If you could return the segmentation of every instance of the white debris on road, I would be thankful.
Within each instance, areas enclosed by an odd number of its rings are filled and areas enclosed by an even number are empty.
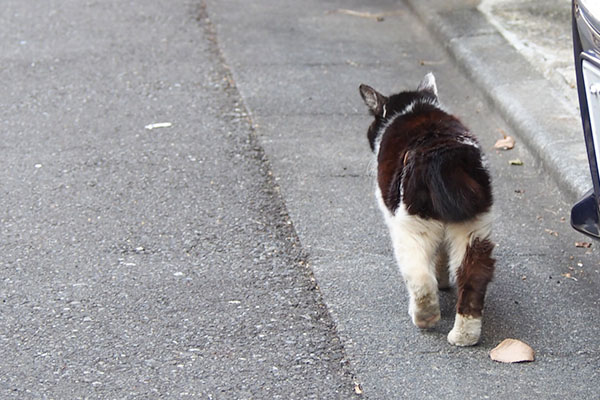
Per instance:
[[[150,130],[158,128],[165,128],[173,126],[171,122],[158,122],[160,123],[155,123],[149,124],[145,126],[145,129]]]

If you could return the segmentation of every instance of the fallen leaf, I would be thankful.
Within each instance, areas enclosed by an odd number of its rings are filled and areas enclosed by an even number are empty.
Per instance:
[[[545,229],[545,233],[546,231],[547,233],[556,237],[560,236],[559,235],[558,232],[548,229]]]
[[[564,273],[560,275],[568,279],[574,280],[575,281],[579,281],[576,278],[571,275],[571,273]]]
[[[354,390],[356,394],[361,395],[363,394],[363,391],[361,386],[360,383],[356,382],[354,382]]]
[[[579,248],[590,248],[592,245],[592,243],[586,242],[575,242],[575,246]]]
[[[515,165],[519,166],[523,165],[523,161],[522,161],[519,159],[512,159],[514,160],[509,160],[509,165]]]
[[[515,142],[514,138],[510,136],[506,136],[502,139],[500,139],[495,143],[494,147],[495,149],[508,150],[514,148]]]
[[[505,339],[495,348],[490,351],[489,355],[492,360],[505,363],[512,363],[529,362],[534,361],[534,351],[530,346],[519,340],[515,339]]]

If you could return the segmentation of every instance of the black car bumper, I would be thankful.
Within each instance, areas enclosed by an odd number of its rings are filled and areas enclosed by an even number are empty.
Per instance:
[[[580,0],[572,0],[572,14],[573,40],[576,76],[582,123],[593,187],[571,210],[571,224],[577,230],[592,237],[600,239],[600,220],[599,216],[600,184],[600,176],[598,170],[600,151],[600,24],[598,15],[593,15]]]

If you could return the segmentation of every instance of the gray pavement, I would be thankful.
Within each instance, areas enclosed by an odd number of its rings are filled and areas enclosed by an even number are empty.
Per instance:
[[[421,18],[449,52],[453,59],[483,92],[488,100],[543,165],[546,172],[551,175],[571,201],[578,199],[591,187],[576,95],[570,28],[570,2],[566,0],[485,0],[481,2],[468,0],[454,0],[443,2],[432,0],[406,0],[413,10]]]
[[[600,281],[596,251],[576,248],[573,242],[585,240],[567,225],[571,192],[557,188],[558,174],[549,174],[549,162],[513,121],[485,89],[486,79],[473,74],[449,44],[462,45],[463,41],[444,42],[441,31],[467,36],[464,42],[470,45],[478,43],[471,30],[480,29],[480,50],[486,54],[474,65],[496,75],[491,89],[508,96],[515,85],[546,82],[493,27],[471,2],[411,2],[383,1],[367,4],[360,2],[284,2],[274,9],[268,1],[256,1],[249,6],[237,0],[208,1],[209,14],[217,26],[218,38],[252,118],[259,140],[271,161],[289,211],[329,310],[334,318],[351,366],[368,399],[412,398],[502,398],[590,398],[596,395],[595,386],[580,383],[598,380],[598,285]],[[442,103],[462,117],[477,133],[490,154],[496,190],[496,229],[498,273],[489,293],[482,344],[472,349],[457,349],[446,344],[445,335],[452,325],[453,293],[442,296],[444,315],[439,327],[430,332],[419,332],[409,322],[403,285],[392,258],[386,231],[374,205],[365,130],[370,121],[356,90],[359,83],[367,83],[387,93],[415,85],[429,69],[437,75]],[[535,347],[538,361],[529,365],[499,365],[489,360],[488,351],[506,337],[517,337]],[[518,147],[508,154],[491,149],[503,130],[517,137]],[[455,23],[436,26],[426,18],[445,15]],[[511,157],[524,160],[524,167],[509,166]],[[517,115],[527,120],[534,118],[525,107]],[[504,56],[505,65],[490,57],[496,53]],[[434,36],[420,22],[419,15],[426,21]],[[581,136],[572,140],[582,146]],[[585,180],[586,167],[580,173]]]
[[[598,249],[575,248],[574,242],[588,240],[571,229],[567,218],[571,202],[588,184],[580,125],[558,79],[547,76],[497,31],[503,10],[497,3],[487,8],[467,0],[277,1],[207,0],[186,0],[85,3],[72,1],[39,5],[20,1],[5,1],[0,29],[4,42],[0,120],[4,125],[0,154],[3,208],[1,222],[0,398],[160,398],[269,399],[273,398],[468,399],[588,399],[597,395],[600,326]],[[434,330],[422,332],[410,325],[402,280],[394,263],[385,227],[375,206],[366,129],[370,121],[357,89],[364,82],[386,93],[414,86],[428,71],[436,73],[442,102],[476,132],[489,156],[495,189],[497,275],[488,292],[482,342],[474,348],[453,348],[444,339],[453,322],[454,292],[442,293],[442,320]],[[503,366],[490,360],[487,352],[506,337],[520,338],[537,350],[535,363]],[[491,149],[503,130],[517,137],[517,147],[509,153]],[[147,130],[145,124],[171,121],[172,127]],[[512,158],[522,159],[524,166],[508,165]]]
[[[571,0],[482,0],[478,6],[479,10],[487,17],[490,24],[499,31],[502,35],[533,67],[556,86],[560,95],[565,96],[569,105],[573,110],[577,109],[577,94],[572,41],[571,18]]]
[[[208,19],[197,1],[113,1],[86,4],[76,1],[38,4],[11,0],[3,3],[1,33],[5,45],[2,60],[0,174],[2,206],[0,213],[0,399],[141,399],[164,398],[240,399],[261,397],[274,399],[351,398],[354,388],[337,332],[317,289],[261,148],[256,143],[240,98],[223,63]],[[145,125],[170,121],[173,126],[148,130]]]

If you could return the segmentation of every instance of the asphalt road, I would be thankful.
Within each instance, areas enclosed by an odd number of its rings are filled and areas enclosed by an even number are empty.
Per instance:
[[[263,399],[280,398],[463,399],[467,398],[536,399],[594,398],[599,377],[599,269],[597,248],[576,248],[574,242],[587,240],[571,230],[566,219],[570,205],[517,137],[517,148],[507,153],[491,150],[506,125],[404,3],[396,1],[281,1],[276,8],[267,0],[176,1],[33,2],[7,0],[0,12],[0,34],[5,44],[2,58],[0,173],[2,208],[0,215],[0,398],[164,398]],[[487,150],[495,183],[497,275],[488,292],[482,343],[474,348],[454,348],[444,338],[452,325],[454,293],[442,294],[442,320],[436,329],[422,333],[410,324],[405,290],[394,262],[384,224],[375,206],[366,129],[370,121],[357,89],[364,82],[386,93],[413,86],[431,69],[436,75],[442,102],[474,130]],[[537,350],[535,363],[503,366],[490,360],[487,352],[506,337],[520,338]],[[172,126],[146,130],[148,124],[166,122]],[[512,167],[507,161],[518,157],[525,165]],[[380,22],[367,13],[384,13]],[[363,12],[358,17],[341,9]]]
[[[262,149],[258,146],[243,105],[219,53],[211,26],[199,1],[114,1],[96,3],[75,1],[43,3],[12,1],[3,3],[0,28],[5,47],[2,58],[0,173],[2,208],[0,212],[0,398],[36,399],[263,398],[349,398],[355,389],[334,324],[323,303]],[[145,129],[149,124],[171,122],[171,127]]]

